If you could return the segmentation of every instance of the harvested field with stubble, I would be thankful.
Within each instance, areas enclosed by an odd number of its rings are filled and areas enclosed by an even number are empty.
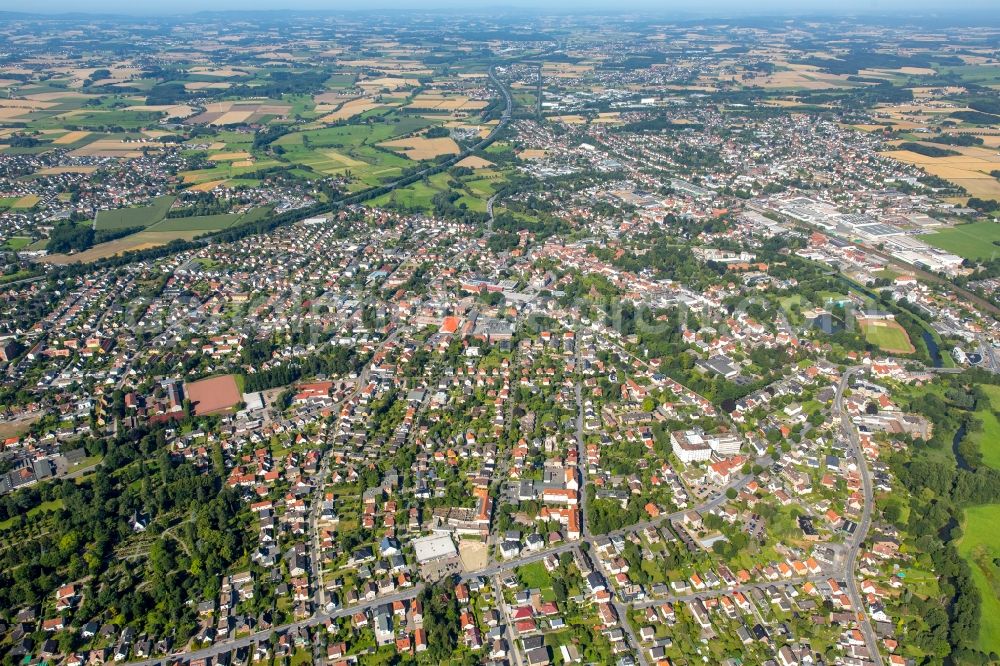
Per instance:
[[[71,131],[53,140],[53,145],[65,145],[75,143],[89,136],[92,132],[79,130],[77,131]]]
[[[459,154],[460,149],[457,143],[449,137],[432,138],[422,137],[411,137],[383,142],[379,145],[399,150],[412,160],[418,161],[432,159],[441,155]]]
[[[143,231],[118,239],[97,245],[82,252],[70,255],[66,254],[53,254],[42,257],[40,261],[55,265],[67,265],[75,263],[86,263],[130,252],[162,246],[174,240],[190,240],[207,232],[199,230],[189,230],[187,231]]]
[[[39,195],[33,194],[29,194],[21,197],[10,206],[15,209],[29,209],[34,207],[40,200]]]
[[[928,173],[937,176],[962,187],[972,196],[991,199],[1000,199],[1000,181],[990,174],[995,170],[1000,170],[1000,157],[992,150],[976,147],[948,147],[963,154],[940,157],[930,157],[907,150],[895,150],[879,153],[884,156],[918,166]]]
[[[361,114],[367,111],[383,107],[384,105],[367,98],[360,98],[346,102],[337,110],[319,119],[319,122],[330,123],[348,119]]]
[[[227,152],[211,154],[206,158],[210,161],[229,161],[246,160],[251,158],[251,155],[245,151],[236,151],[232,152]]]
[[[83,174],[87,174],[92,173],[97,170],[97,166],[78,165],[80,166],[68,166],[48,167],[41,169],[36,172],[36,175],[56,175],[72,173]]]
[[[529,160],[542,159],[547,156],[547,151],[542,149],[526,149],[516,154],[518,158],[524,160]]]
[[[226,183],[229,179],[222,179],[218,180],[214,180],[201,183],[186,188],[186,191],[203,192],[209,192],[217,187]]]
[[[487,168],[495,165],[494,163],[480,157],[474,155],[470,155],[456,163],[455,166],[476,169]]]

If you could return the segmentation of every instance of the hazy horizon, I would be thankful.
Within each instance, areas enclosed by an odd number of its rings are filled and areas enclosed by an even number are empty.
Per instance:
[[[469,0],[334,0],[293,0],[286,2],[271,0],[217,0],[209,7],[201,0],[154,0],[137,4],[132,0],[96,0],[84,3],[79,0],[52,0],[41,7],[8,6],[6,2],[0,3],[0,11],[33,14],[85,13],[100,14],[163,15],[225,11],[316,11],[445,10],[473,13],[496,11],[566,12],[591,11],[638,11],[661,14],[674,12],[692,16],[728,14],[736,16],[832,14],[836,15],[913,13],[932,14],[946,12],[951,15],[979,12],[1000,13],[996,0],[958,0],[944,4],[939,0],[816,0],[804,3],[800,0],[772,0],[750,4],[736,0],[623,0],[619,2],[607,0],[506,0],[479,3]]]

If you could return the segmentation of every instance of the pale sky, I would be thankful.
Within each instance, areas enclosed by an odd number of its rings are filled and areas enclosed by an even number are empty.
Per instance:
[[[678,13],[693,15],[729,14],[738,15],[879,13],[915,13],[930,14],[940,12],[944,15],[988,13],[994,15],[1000,13],[1000,2],[996,0],[857,0],[212,0],[208,3],[204,0],[48,0],[36,4],[12,0],[0,0],[0,11],[44,13],[71,12],[109,12],[135,14],[171,14],[215,10],[322,10],[435,9],[463,10],[481,12],[527,9],[539,11],[618,11],[641,10],[665,14]]]

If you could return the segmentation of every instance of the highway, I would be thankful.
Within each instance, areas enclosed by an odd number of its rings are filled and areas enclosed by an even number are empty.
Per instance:
[[[496,74],[495,66],[491,66],[488,71],[488,77],[490,81],[500,92],[504,99],[505,108],[498,123],[486,137],[472,146],[461,151],[446,161],[410,174],[394,181],[365,190],[331,203],[329,207],[335,209],[345,205],[352,205],[383,195],[396,189],[410,185],[424,177],[439,173],[443,171],[476,152],[485,148],[493,143],[509,122],[512,116],[513,104],[511,93]],[[317,210],[310,213],[316,214]]]

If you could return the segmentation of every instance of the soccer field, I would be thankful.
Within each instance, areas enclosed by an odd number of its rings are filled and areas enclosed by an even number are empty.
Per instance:
[[[860,322],[865,334],[866,340],[887,352],[905,354],[913,353],[915,350],[905,330],[896,321],[868,320]]]

